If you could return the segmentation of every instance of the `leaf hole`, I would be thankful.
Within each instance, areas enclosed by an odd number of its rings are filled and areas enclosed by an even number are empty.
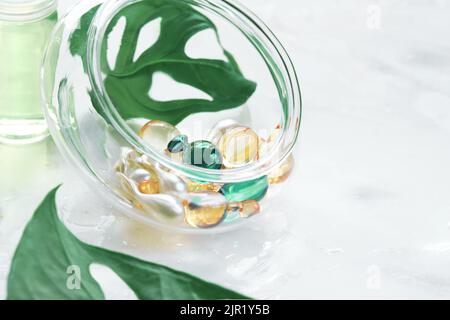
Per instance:
[[[105,296],[105,300],[138,300],[135,294],[123,280],[110,268],[104,265],[94,263],[90,265],[89,270],[91,275],[97,282],[101,288]],[[82,277],[80,281],[83,281]]]
[[[161,22],[162,18],[158,18],[151,21],[144,25],[140,30],[133,59],[133,62],[137,61],[140,56],[148,49],[152,47],[158,40],[161,32]]]
[[[119,52],[120,48],[120,45],[113,45],[116,43],[121,43],[122,41],[126,25],[126,18],[122,16],[123,17],[119,18],[116,24],[112,29],[107,38],[107,59],[108,65],[110,70],[114,70]]]
[[[219,42],[216,32],[212,29],[207,29],[199,32],[192,36],[187,42],[185,46],[185,53],[189,58],[194,59],[206,59],[221,60],[227,62],[228,60],[224,53],[224,51]]]
[[[149,92],[149,97],[156,101],[163,102],[171,101],[175,100],[196,99],[200,99],[204,100],[213,101],[212,97],[201,90],[189,85],[175,81],[174,79],[167,74],[162,72],[156,72],[153,74],[152,85]]]

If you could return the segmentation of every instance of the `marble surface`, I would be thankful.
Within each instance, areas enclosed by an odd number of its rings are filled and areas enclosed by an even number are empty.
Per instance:
[[[381,299],[450,298],[450,55],[450,45],[447,40],[450,34],[450,5],[447,1],[415,0],[362,0],[278,1],[241,0],[264,20],[284,44],[295,64],[301,80],[304,108],[300,142],[296,151],[297,167],[289,185],[276,201],[279,209],[262,216],[254,223],[234,232],[212,236],[192,236],[172,234],[142,226],[105,207],[94,211],[88,206],[81,207],[76,213],[63,209],[63,220],[82,240],[184,270],[257,298],[286,299],[338,298]],[[0,146],[0,298],[4,298],[9,263],[21,234],[34,209],[51,187],[64,183],[60,196],[67,209],[74,203],[96,203],[95,196],[85,192],[85,186],[60,158],[52,141],[26,147]],[[133,294],[108,270],[96,267],[94,272],[110,298],[133,298]],[[62,0],[62,11],[74,1]]]

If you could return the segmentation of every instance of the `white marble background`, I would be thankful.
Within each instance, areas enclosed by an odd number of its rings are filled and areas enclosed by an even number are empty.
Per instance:
[[[91,211],[88,206],[76,214],[65,212],[65,221],[81,239],[184,270],[257,298],[377,298],[450,298],[450,43],[450,2],[443,0],[275,0],[241,0],[260,16],[278,36],[290,53],[301,79],[304,107],[302,131],[296,155],[297,167],[289,188],[278,200],[279,208],[244,229],[218,236],[196,237],[170,234],[141,226],[120,215]],[[84,187],[59,158],[51,141],[27,147],[0,147],[0,298],[4,298],[9,263],[24,227],[36,206],[50,188],[63,181],[65,186],[61,193],[70,208],[70,201],[88,202],[90,195],[83,193]],[[98,268],[95,271],[109,298],[133,297],[109,272]],[[63,11],[73,0],[61,0]]]

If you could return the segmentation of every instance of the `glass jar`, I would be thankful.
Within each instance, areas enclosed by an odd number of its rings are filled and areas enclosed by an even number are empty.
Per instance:
[[[288,55],[271,31],[250,11],[234,1],[198,0],[98,0],[80,2],[57,24],[46,52],[42,75],[44,109],[51,134],[62,153],[83,175],[102,201],[106,201],[130,216],[150,225],[186,232],[202,233],[229,230],[255,219],[269,209],[272,197],[288,177],[293,167],[292,151],[299,132],[301,109],[300,91],[296,74]]]
[[[39,141],[48,135],[47,126],[42,111],[40,93],[40,69],[45,47],[52,29],[57,19],[55,0],[0,0],[0,135],[0,142],[5,143],[19,144]]]

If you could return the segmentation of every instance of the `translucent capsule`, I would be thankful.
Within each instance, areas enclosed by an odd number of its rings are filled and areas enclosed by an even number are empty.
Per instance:
[[[226,131],[224,135],[219,140],[218,147],[223,157],[223,163],[226,168],[233,168],[243,166],[253,161],[257,160],[259,156],[260,138],[251,128],[239,126]]]
[[[259,203],[255,200],[245,200],[247,201],[237,202],[232,202],[228,204],[227,209],[227,214],[236,212],[240,215],[239,216],[243,218],[247,218],[251,216],[260,212],[260,207]]]
[[[158,163],[153,164],[145,155],[140,156],[133,150],[124,150],[121,159],[116,167],[117,175],[121,188],[122,193],[135,207],[155,216],[163,218],[170,218],[183,216],[185,211],[184,206],[180,197],[187,192],[187,185],[182,179],[175,175],[162,169]]]
[[[148,119],[140,118],[133,118],[126,120],[126,124],[138,135],[144,125],[149,121]]]
[[[152,164],[149,160],[145,154],[139,158],[139,163],[146,169],[157,174],[159,181],[159,190],[161,193],[165,193],[180,196],[187,192],[187,184],[182,178],[175,174],[171,172],[166,168],[157,163]]]
[[[121,192],[125,197],[127,199],[131,202],[135,203],[136,202],[136,198],[133,189],[129,180],[123,173],[119,172],[116,173],[121,189],[120,187]]]
[[[141,129],[139,134],[147,144],[151,145],[151,146],[160,151],[162,151],[166,149],[168,143],[175,137],[181,135],[178,129],[172,125],[166,122],[158,120],[151,120],[144,125]]]
[[[138,156],[136,152],[134,150],[127,148],[122,148],[121,152],[121,156],[115,167],[116,172],[127,174],[130,170],[134,170],[134,169],[138,168],[137,160]]]
[[[269,154],[277,139],[281,132],[281,125],[277,125],[277,126],[270,134],[267,138],[268,139],[260,138],[259,154],[260,158],[264,157],[265,155]]]
[[[202,192],[206,191],[215,192],[219,192],[222,186],[220,184],[214,183],[205,182],[201,182],[190,180],[189,180],[187,184],[188,190],[190,192]]]
[[[172,153],[170,152],[166,149],[165,151],[164,149],[164,154],[169,158],[174,161],[178,163],[183,163],[183,152],[176,153]]]
[[[233,128],[240,126],[240,124],[234,120],[230,119],[226,119],[218,122],[213,126],[209,133],[207,137],[207,140],[212,142],[212,143],[217,145],[219,141],[219,140],[227,131],[232,129]]]
[[[128,168],[125,172],[127,176],[137,184],[147,180],[151,180],[154,179],[157,183],[158,181],[156,174],[153,169],[151,170],[150,171],[139,166],[139,167]]]
[[[154,194],[159,193],[159,184],[157,180],[156,181],[152,180],[146,180],[139,183],[138,188],[141,193],[148,194]]]
[[[279,166],[272,171],[270,173],[268,176],[269,184],[278,184],[284,182],[289,177],[293,170],[295,162],[294,159],[293,155],[291,154],[287,159],[282,162]]]
[[[228,201],[235,202],[239,202],[249,200],[253,200],[258,201],[262,199],[266,194],[269,186],[267,176],[262,177],[254,180],[241,182],[237,183],[230,183],[226,184],[222,187],[220,191],[225,197]]]
[[[168,143],[167,148],[168,152],[173,153],[178,153],[183,151],[188,148],[188,137],[185,135],[179,135],[174,138]]]
[[[135,207],[144,211],[158,216],[159,217],[172,217],[170,218],[181,216],[184,212],[184,207],[181,201],[169,194],[146,194],[141,192],[135,182],[121,173],[117,173],[120,182],[125,195]]]
[[[247,200],[249,201],[244,201],[240,204],[242,204],[242,206],[239,212],[240,212],[241,217],[246,218],[247,218],[254,215],[255,214],[260,213],[261,208],[258,202],[254,200]]]
[[[274,143],[280,134],[282,130],[281,125],[277,125],[276,127],[271,133],[267,139],[267,143],[272,144]]]
[[[211,227],[216,225],[220,223],[225,215],[226,205],[216,206],[215,207],[209,206],[205,207],[193,205],[194,204],[190,204],[185,207],[185,215],[186,213],[185,219],[188,224],[194,227],[202,228]]]
[[[185,202],[185,220],[190,226],[201,228],[205,228],[214,226],[220,223],[224,218],[227,207],[226,199],[220,193],[206,192],[205,193],[191,194],[189,198]]]
[[[127,167],[123,174],[128,178],[136,185],[141,193],[148,194],[155,194],[160,192],[160,181],[157,173],[154,167],[149,164],[142,163],[142,159],[137,159],[132,162],[132,165]]]
[[[188,149],[184,153],[184,159],[185,163],[204,168],[209,169],[220,169],[222,166],[222,156],[220,152],[211,142],[204,140],[199,140],[201,141],[196,141],[190,144]]]
[[[270,152],[271,145],[270,145],[262,138],[260,138],[259,143],[259,158],[263,158],[264,156]]]

